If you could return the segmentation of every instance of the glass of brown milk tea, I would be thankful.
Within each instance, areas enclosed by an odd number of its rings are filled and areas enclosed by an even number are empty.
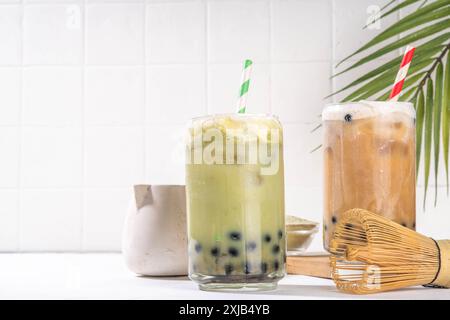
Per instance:
[[[384,216],[402,225],[415,230],[415,111],[411,103],[403,102],[360,101],[343,104],[334,104],[326,106],[322,114],[324,130],[324,142],[323,146],[324,158],[324,246],[327,251],[335,228],[343,212],[353,208],[362,208]]]

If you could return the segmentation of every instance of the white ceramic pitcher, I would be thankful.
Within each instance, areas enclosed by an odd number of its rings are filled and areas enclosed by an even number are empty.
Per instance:
[[[185,187],[180,185],[135,185],[134,190],[134,197],[130,204],[124,227],[122,246],[122,251],[128,268],[138,274],[152,276],[166,276],[187,275],[188,269],[186,223],[186,208]]]

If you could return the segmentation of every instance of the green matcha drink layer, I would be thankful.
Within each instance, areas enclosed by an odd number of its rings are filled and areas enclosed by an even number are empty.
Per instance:
[[[284,174],[281,126],[275,118],[264,116],[238,115],[224,115],[194,120],[190,133],[199,132],[205,133],[211,128],[220,130],[223,134],[223,142],[232,140],[236,152],[241,145],[241,150],[249,151],[248,144],[256,140],[259,147],[263,146],[272,157],[272,161],[277,161],[277,170],[267,174],[261,169],[269,166],[266,161],[257,160],[256,163],[248,163],[249,157],[245,156],[246,162],[230,164],[223,160],[220,164],[189,163],[186,168],[187,175],[186,180],[187,190],[190,268],[191,278],[206,276],[244,276],[248,278],[258,276],[259,281],[264,281],[264,277],[275,279],[282,277],[284,273],[285,249],[284,206]],[[188,153],[199,147],[203,149],[214,142],[210,140],[194,146],[193,139],[201,139],[195,136],[188,145]],[[271,135],[270,128],[279,131],[279,135]],[[231,132],[227,129],[238,129],[238,131]],[[265,134],[259,129],[268,129]],[[227,159],[225,155],[219,159]],[[214,149],[211,154],[216,155]]]

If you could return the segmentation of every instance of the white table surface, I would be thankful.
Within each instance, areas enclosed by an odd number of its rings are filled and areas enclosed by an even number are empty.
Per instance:
[[[418,287],[391,292],[365,296],[357,296],[340,293],[335,288],[331,280],[320,279],[308,277],[290,275],[280,281],[278,289],[274,291],[264,292],[227,293],[205,292],[198,290],[196,285],[186,277],[163,278],[157,277],[139,277],[127,270],[120,254],[0,254],[0,299],[227,299],[355,299],[450,299],[450,290]]]

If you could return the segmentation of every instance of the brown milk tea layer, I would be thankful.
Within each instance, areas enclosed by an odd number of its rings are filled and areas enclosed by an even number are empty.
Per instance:
[[[415,229],[415,114],[413,106],[409,103],[393,102],[370,102],[363,101],[355,103],[327,106],[324,110],[322,116],[324,123],[324,244],[326,250],[341,214],[346,211],[353,208],[362,208],[382,215],[412,229]]]

